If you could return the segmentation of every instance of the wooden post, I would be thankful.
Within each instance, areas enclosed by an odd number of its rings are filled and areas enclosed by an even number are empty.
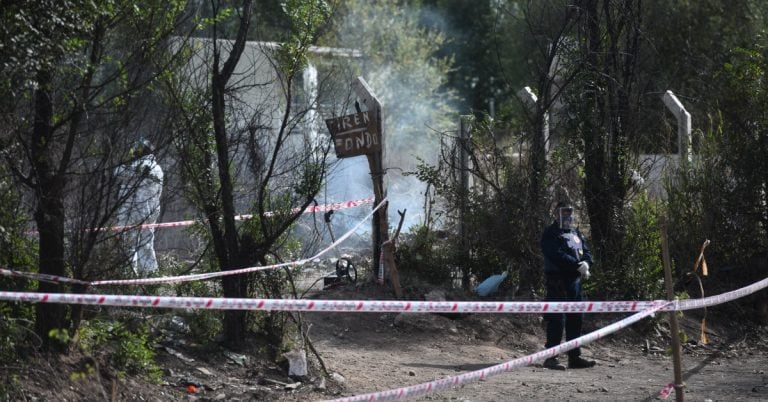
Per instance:
[[[395,248],[394,239],[383,242],[382,246],[381,261],[389,268],[390,280],[395,294],[397,298],[401,298],[404,296],[400,285],[399,274],[394,257],[394,250]]]
[[[387,215],[388,203],[374,213],[372,221],[372,236],[373,258],[373,264],[376,280],[379,284],[383,284],[384,278],[383,267],[380,260],[381,250],[381,245],[388,240],[387,225]],[[373,205],[377,205],[384,199],[385,193],[383,182],[383,174],[382,155],[378,154],[366,155],[372,177],[373,187],[375,200]]]
[[[373,113],[373,118],[379,134],[381,150],[366,155],[372,177],[374,196],[374,206],[379,204],[383,200],[386,195],[386,191],[383,180],[383,175],[386,173],[383,166],[384,150],[384,140],[385,138],[383,130],[381,104],[368,85],[362,77],[358,77],[351,84],[352,88],[367,110]],[[374,212],[372,223],[373,264],[376,280],[383,284],[383,267],[380,260],[381,250],[382,244],[389,239],[388,230],[388,213],[387,215],[388,204]]]
[[[681,347],[679,337],[679,330],[676,310],[669,312],[673,356],[675,397],[677,402],[684,401],[683,385],[681,362]],[[665,277],[665,284],[668,301],[674,300],[674,295],[671,270],[671,261],[667,233],[667,225],[666,218],[662,218],[662,225],[661,230],[662,240],[663,262]]]
[[[400,284],[399,273],[394,256],[394,252],[396,248],[396,242],[402,227],[407,209],[401,211],[397,211],[400,216],[400,219],[396,231],[390,240],[384,242],[382,248],[383,248],[382,257],[385,259],[386,265],[389,268],[391,281],[393,288],[393,290],[397,298],[403,298],[403,293]]]

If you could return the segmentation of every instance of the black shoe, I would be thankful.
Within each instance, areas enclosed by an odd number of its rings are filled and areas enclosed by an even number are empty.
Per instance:
[[[591,360],[587,360],[579,356],[569,358],[568,368],[573,369],[590,368],[595,366],[596,362]]]
[[[565,366],[560,363],[557,357],[553,357],[546,359],[543,364],[543,367],[548,369],[557,370],[566,370]]]

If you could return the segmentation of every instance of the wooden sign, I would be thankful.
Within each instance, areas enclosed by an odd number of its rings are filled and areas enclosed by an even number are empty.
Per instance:
[[[381,151],[381,139],[377,128],[377,124],[370,111],[363,112],[334,118],[326,120],[326,124],[332,136],[337,157],[344,158],[375,153]]]

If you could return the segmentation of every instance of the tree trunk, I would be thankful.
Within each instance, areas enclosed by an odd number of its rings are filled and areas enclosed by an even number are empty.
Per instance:
[[[244,50],[252,11],[252,0],[244,0],[242,7],[243,13],[240,18],[237,36],[224,64],[219,69],[220,49],[215,47],[211,88],[214,135],[216,145],[217,163],[220,184],[221,212],[223,230],[217,230],[213,235],[220,238],[213,240],[224,247],[217,247],[218,259],[222,270],[232,270],[246,267],[249,262],[242,257],[240,241],[235,223],[234,188],[230,170],[229,139],[226,126],[226,92],[227,84],[235,69]],[[240,346],[245,339],[247,327],[245,311],[227,310],[224,315],[223,327],[225,342],[232,346]],[[224,296],[230,298],[247,298],[247,280],[241,275],[223,277],[222,282]]]
[[[65,276],[64,251],[64,223],[65,219],[63,198],[64,180],[58,173],[51,159],[51,144],[53,140],[53,129],[52,125],[53,111],[51,88],[51,74],[47,71],[39,71],[37,77],[39,86],[34,95],[35,113],[33,130],[30,147],[32,159],[32,169],[36,176],[35,182],[37,207],[34,216],[39,231],[39,273],[60,276]],[[60,345],[49,337],[50,330],[65,328],[65,305],[40,303],[36,307],[35,331],[42,340],[45,348],[49,350],[57,350]],[[61,285],[40,281],[38,290],[42,292],[60,293],[62,289]]]
[[[225,94],[226,80],[215,70],[212,85],[213,108],[212,109],[218,166],[219,179],[221,187],[220,195],[222,202],[222,210],[223,230],[217,231],[219,238],[218,243],[223,244],[224,254],[217,256],[222,270],[232,270],[246,267],[240,256],[240,247],[234,219],[235,213],[234,208],[232,179],[229,172],[229,158],[227,131],[225,125]],[[246,330],[246,315],[244,311],[234,310],[227,310],[224,314],[223,330],[225,342],[232,346],[238,346],[244,341]],[[222,281],[224,296],[230,298],[242,298],[247,296],[241,283],[243,279],[241,275],[223,276]]]
[[[636,81],[635,66],[639,52],[638,31],[634,28],[639,22],[639,5],[628,5],[622,8],[612,8],[612,3],[595,0],[587,0],[582,3],[584,23],[584,35],[586,39],[585,58],[590,73],[587,86],[583,91],[582,116],[585,151],[585,195],[590,222],[591,235],[596,259],[607,269],[624,264],[623,242],[624,238],[624,208],[627,192],[627,162],[629,150],[628,140],[635,115],[631,109],[629,99]]]

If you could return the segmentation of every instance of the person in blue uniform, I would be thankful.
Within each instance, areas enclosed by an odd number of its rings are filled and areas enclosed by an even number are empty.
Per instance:
[[[590,268],[593,262],[591,252],[581,233],[574,225],[574,210],[571,204],[567,202],[559,202],[555,210],[555,221],[545,229],[541,239],[541,247],[544,258],[544,266],[546,293],[546,301],[583,301],[582,282],[590,277]],[[551,313],[543,315],[546,322],[546,349],[560,344],[564,329],[566,341],[574,339],[582,335],[583,313]],[[568,368],[588,368],[594,366],[596,362],[582,358],[580,348],[568,351]],[[566,370],[564,366],[555,355],[545,360],[543,367],[558,370]]]

